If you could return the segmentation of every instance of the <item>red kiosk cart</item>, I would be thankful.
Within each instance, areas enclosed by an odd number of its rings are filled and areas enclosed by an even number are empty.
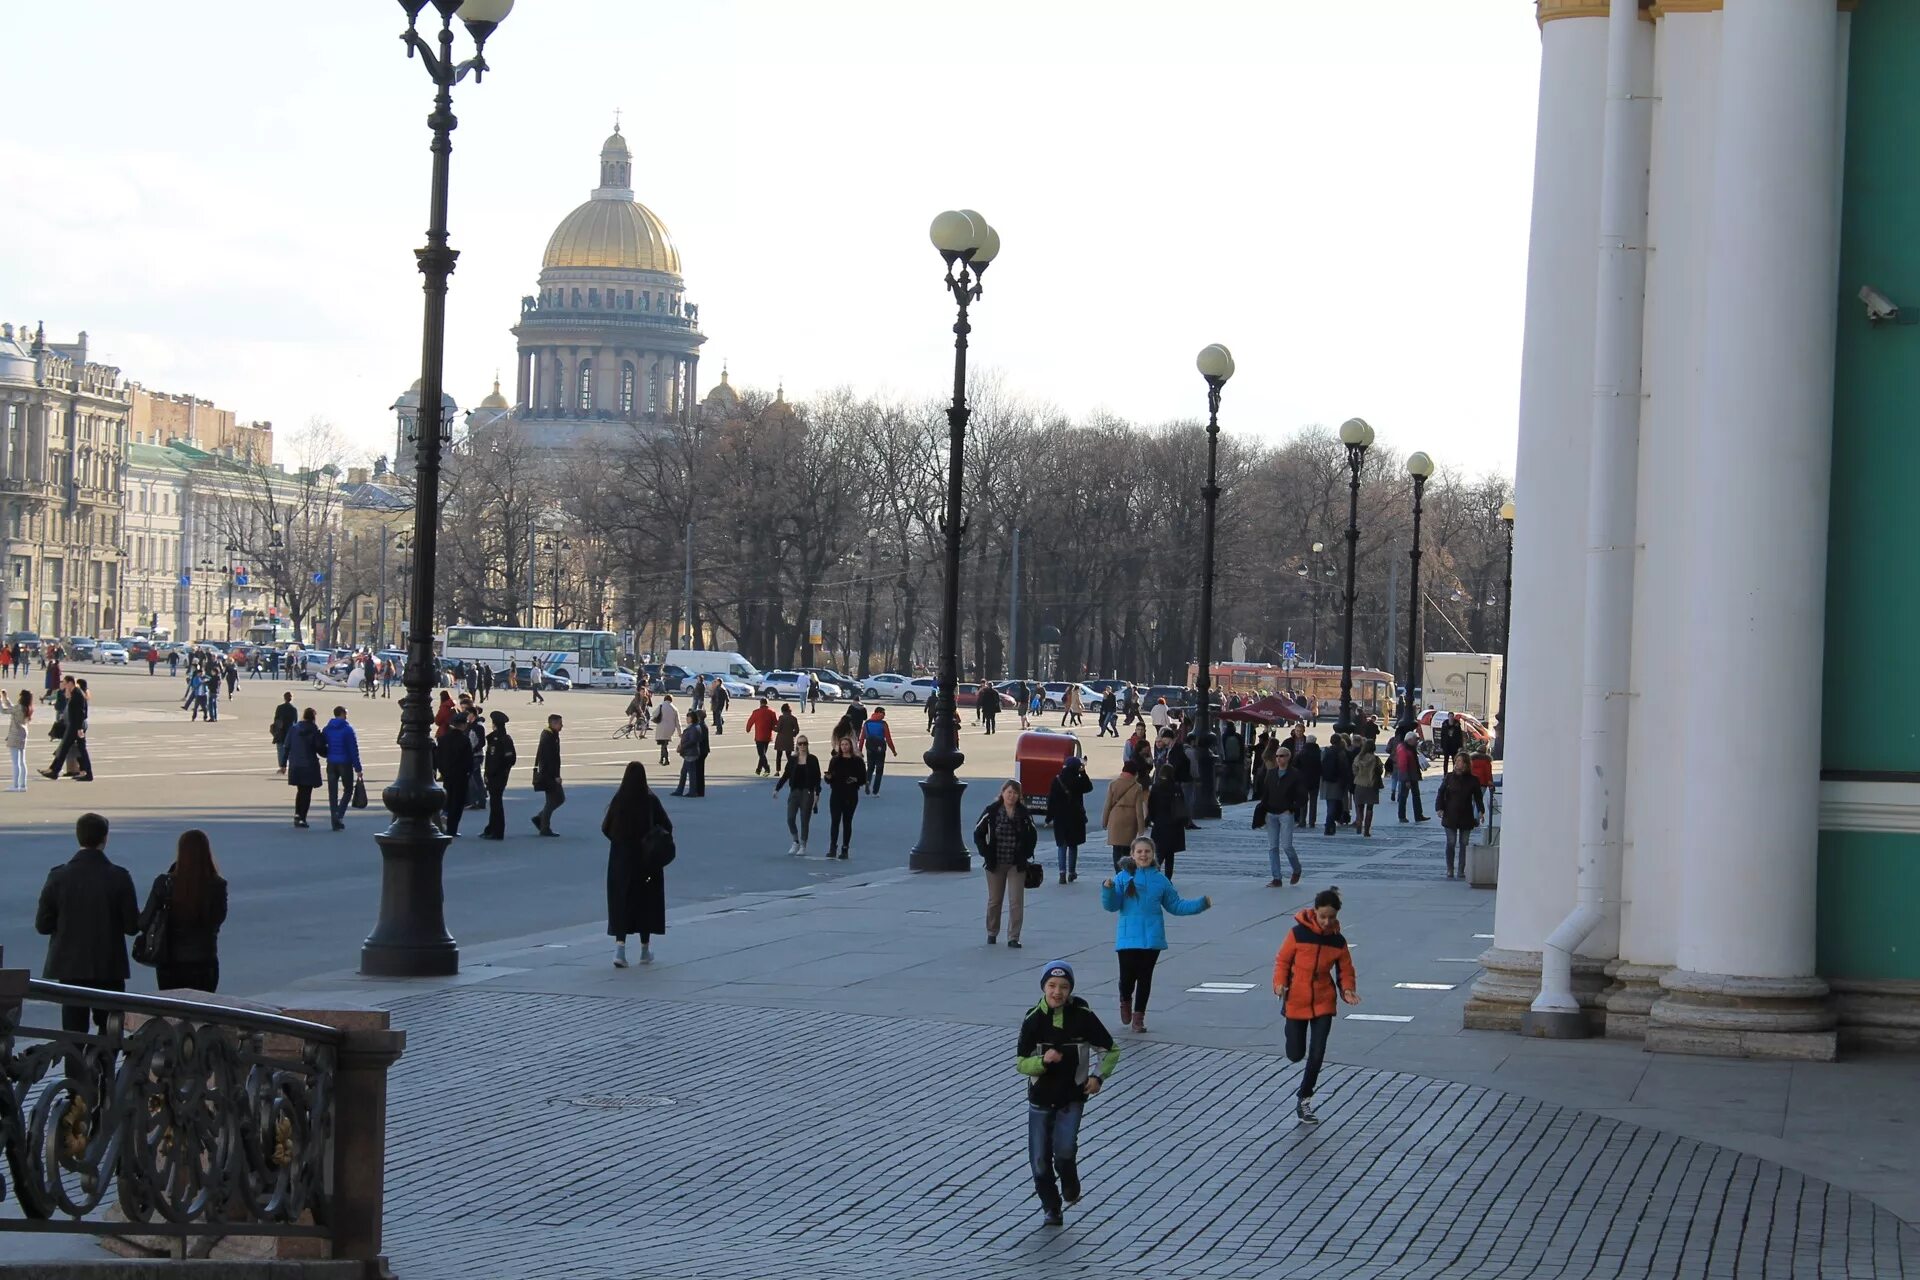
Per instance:
[[[1037,728],[1022,732],[1016,741],[1015,760],[1015,778],[1021,789],[1023,800],[1036,814],[1045,815],[1051,785],[1068,756],[1084,756],[1078,736],[1068,730],[1053,728]]]

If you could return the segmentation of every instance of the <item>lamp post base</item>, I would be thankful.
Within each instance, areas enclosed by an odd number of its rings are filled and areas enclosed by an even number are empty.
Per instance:
[[[1194,820],[1219,819],[1222,815],[1218,794],[1212,732],[1202,735],[1198,751],[1199,761],[1196,771],[1196,796],[1191,815]]]
[[[971,868],[970,857],[962,834],[961,803],[966,786],[950,770],[931,774],[919,784],[923,797],[923,823],[920,837],[910,854],[909,868],[917,872],[968,872]]]
[[[365,976],[396,977],[446,977],[459,972],[459,948],[444,926],[443,856],[453,840],[424,819],[403,819],[374,839],[382,851],[383,869],[380,912],[376,927],[363,944],[360,971]]]

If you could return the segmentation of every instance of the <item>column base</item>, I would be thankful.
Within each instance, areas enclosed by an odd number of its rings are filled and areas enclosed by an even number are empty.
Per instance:
[[[1646,1036],[1651,1008],[1662,997],[1661,978],[1674,967],[1670,965],[1646,965],[1617,960],[1608,964],[1606,971],[1614,983],[1603,993],[1606,1013],[1605,1037],[1612,1039],[1642,1039]]]
[[[1833,994],[1832,1003],[1837,1017],[1840,1046],[1845,1049],[1920,1051],[1920,980],[1892,980],[1833,979],[1828,982]]]
[[[1489,948],[1479,958],[1484,971],[1475,981],[1463,1011],[1464,1029],[1516,1032],[1540,988],[1541,956],[1540,951],[1523,951]]]
[[[1713,974],[1674,969],[1659,980],[1664,995],[1651,1006],[1645,1040],[1649,1052],[1833,1062],[1839,1056],[1835,1014],[1828,999],[1828,983],[1816,977],[1771,978]]]

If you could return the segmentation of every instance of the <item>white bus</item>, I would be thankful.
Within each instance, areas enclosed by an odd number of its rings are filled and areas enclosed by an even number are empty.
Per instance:
[[[510,661],[523,664],[538,660],[547,672],[569,678],[575,687],[609,687],[630,685],[632,677],[619,668],[620,640],[610,631],[560,630],[480,625],[449,627],[440,642],[443,661],[478,661],[504,674]]]

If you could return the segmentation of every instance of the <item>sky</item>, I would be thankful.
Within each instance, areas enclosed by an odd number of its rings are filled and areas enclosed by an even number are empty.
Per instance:
[[[978,0],[962,7],[911,0],[522,0],[488,45],[489,75],[456,89],[450,228],[460,260],[450,288],[445,384],[463,408],[477,404],[497,370],[513,396],[513,324],[553,227],[597,185],[598,151],[618,109],[634,154],[635,195],[671,228],[704,331],[702,387],[727,363],[737,386],[938,397],[950,383],[952,309],[926,226],[944,208],[979,209],[1003,237],[974,318],[972,357],[1026,396],[1073,416],[1100,411],[1147,423],[1203,416],[1206,391],[1192,361],[1206,343],[1226,343],[1238,363],[1221,411],[1223,429],[1267,438],[1363,415],[1385,443],[1472,474],[1513,469],[1539,47],[1531,5],[1520,0],[1181,0]],[[59,341],[87,329],[93,353],[151,389],[196,395],[284,432],[323,418],[371,454],[390,447],[393,401],[419,374],[422,297],[413,256],[427,225],[431,82],[403,53],[400,6],[65,0],[56,5],[0,4],[11,110],[0,140],[0,320],[42,321]]]

